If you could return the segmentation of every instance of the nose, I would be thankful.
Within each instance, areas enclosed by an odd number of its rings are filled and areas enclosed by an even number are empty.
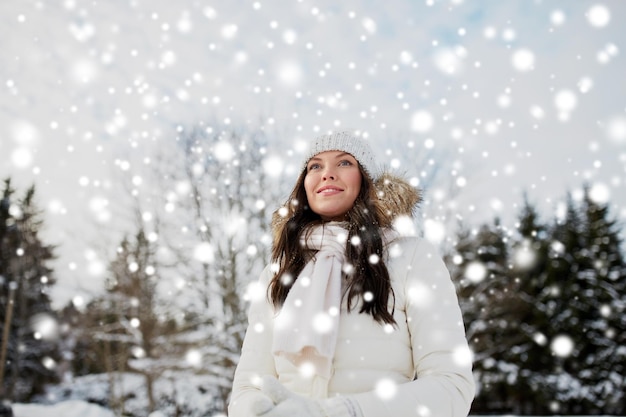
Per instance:
[[[322,179],[325,180],[335,180],[336,178],[336,174],[334,171],[333,167],[327,167],[322,174]]]

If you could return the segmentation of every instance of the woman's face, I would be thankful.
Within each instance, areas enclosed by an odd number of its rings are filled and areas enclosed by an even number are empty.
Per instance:
[[[341,151],[327,151],[315,155],[307,164],[307,171],[304,184],[309,207],[325,220],[343,220],[346,213],[352,208],[360,190],[362,179],[358,163],[352,155]]]

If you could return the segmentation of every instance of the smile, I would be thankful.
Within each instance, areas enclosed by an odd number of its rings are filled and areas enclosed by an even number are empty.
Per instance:
[[[337,187],[331,186],[327,186],[320,188],[317,192],[317,194],[328,195],[330,195],[338,193],[343,191],[343,189]]]

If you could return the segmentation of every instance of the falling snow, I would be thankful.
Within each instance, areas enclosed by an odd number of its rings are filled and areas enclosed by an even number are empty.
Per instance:
[[[329,129],[354,128],[371,141],[383,164],[393,172],[406,175],[425,192],[418,224],[408,217],[398,216],[393,226],[404,235],[418,235],[443,246],[459,221],[476,222],[498,216],[506,225],[518,210],[524,191],[546,212],[562,220],[567,214],[562,198],[568,191],[579,200],[586,185],[592,202],[609,205],[620,221],[626,221],[626,92],[625,29],[618,17],[626,15],[626,1],[499,2],[488,7],[464,0],[405,1],[390,8],[375,3],[340,6],[329,0],[278,5],[267,2],[120,2],[24,2],[9,0],[0,5],[2,45],[6,59],[0,70],[3,92],[0,99],[0,175],[21,187],[36,183],[47,226],[46,237],[59,247],[55,268],[58,284],[52,293],[56,307],[70,303],[81,311],[104,284],[109,259],[95,249],[104,241],[115,241],[127,231],[130,208],[137,201],[139,219],[152,243],[162,241],[158,229],[164,220],[182,216],[208,174],[202,158],[188,167],[192,175],[155,197],[159,184],[175,175],[169,173],[153,178],[158,156],[177,157],[167,152],[183,130],[195,125],[206,135],[227,127],[237,132],[263,131],[269,139],[267,146],[243,150],[225,137],[211,148],[193,147],[190,153],[217,161],[224,169],[214,175],[224,188],[201,189],[217,201],[229,200],[228,187],[234,182],[226,168],[255,169],[277,185],[246,203],[267,220],[300,172],[307,139]],[[268,233],[255,235],[246,211],[202,214],[204,222],[222,225],[222,235],[209,241],[208,226],[181,224],[178,233],[186,243],[195,227],[205,234],[187,247],[192,259],[209,268],[220,255],[219,239],[227,240],[250,260],[265,257],[271,238]],[[577,349],[569,335],[547,336],[537,332],[533,337],[536,344],[549,346],[555,358],[568,358]],[[29,326],[39,340],[58,339],[59,325],[45,314],[32,317]],[[533,246],[521,244],[514,253],[514,269],[531,270],[537,259]],[[465,265],[464,278],[477,285],[490,277],[488,265],[473,260]],[[392,399],[398,390],[393,381],[381,380],[375,389],[382,399]],[[247,301],[266,296],[257,284],[249,284],[241,295]],[[185,355],[186,364],[194,368],[202,366],[202,352],[191,349]],[[417,286],[409,290],[409,296],[426,303],[433,291]],[[314,325],[322,333],[332,324],[331,312],[317,316]],[[239,166],[244,153],[257,153],[259,167]],[[17,417],[41,413],[20,404]],[[551,253],[564,254],[563,242],[550,242]],[[157,266],[141,266],[148,276],[160,277]],[[170,285],[182,291],[189,283],[180,277]],[[468,361],[472,352],[458,352],[458,361]],[[176,254],[159,252],[160,260],[173,260]],[[46,414],[70,415],[60,406]],[[259,184],[245,184],[244,194],[258,188]],[[82,415],[109,415],[94,408]],[[612,314],[609,306],[600,306],[602,317]],[[127,270],[137,272],[141,265],[131,261]],[[128,322],[136,329],[142,323],[135,317]],[[362,243],[357,235],[350,241],[356,248]],[[376,265],[381,259],[374,254],[368,261]],[[48,357],[44,365],[53,368],[57,365]],[[278,216],[289,215],[284,206]]]
[[[573,351],[575,346],[573,341],[570,336],[564,335],[559,335],[552,340],[550,346],[553,352],[557,356],[562,357],[566,357],[571,355]]]

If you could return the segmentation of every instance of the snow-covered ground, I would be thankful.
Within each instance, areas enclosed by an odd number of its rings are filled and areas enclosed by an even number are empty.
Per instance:
[[[13,404],[14,417],[114,417],[115,415],[112,411],[97,405],[88,403],[81,400],[70,400],[51,405],[35,404]],[[148,417],[166,417],[166,415],[157,410]],[[216,415],[212,417],[226,417],[222,415]]]
[[[102,406],[109,404],[111,392],[110,376],[106,374],[93,374],[75,378],[62,384],[47,387],[45,394],[40,397],[33,399],[33,403],[27,404],[13,403],[12,408],[16,417],[115,417],[115,412]],[[154,394],[157,399],[156,410],[148,417],[166,417],[179,412],[186,416],[200,416],[225,417],[217,411],[221,408],[215,406],[215,393],[211,392],[218,382],[209,377],[188,372],[180,373],[166,373],[154,383]],[[115,374],[114,397],[122,401],[126,415],[145,416],[148,406],[144,378],[137,374]]]
[[[109,377],[105,374],[77,377],[72,381],[59,385],[49,386],[44,396],[35,400],[39,403],[26,404],[14,403],[12,407],[15,417],[115,417],[115,413],[111,410],[94,403],[107,404],[107,390]],[[176,397],[179,404],[186,404],[194,409],[185,411],[189,413],[185,415],[219,417],[226,417],[223,413],[209,411],[216,409],[210,405],[211,399],[206,390],[198,390],[198,387],[212,386],[215,382],[195,375],[191,373],[185,373],[167,383],[159,382],[155,385],[155,393],[161,399],[172,395],[171,389],[175,387],[178,393]],[[127,398],[125,406],[126,411],[133,415],[142,415],[147,406],[146,397],[141,394],[143,379],[133,374],[120,374],[115,378]],[[159,410],[152,413],[147,417],[168,417],[176,413],[167,407],[161,406]],[[502,417],[515,417],[510,414]],[[132,392],[139,395],[127,395]],[[482,417],[477,414],[471,417]],[[173,380],[179,381],[173,385]]]
[[[114,417],[115,415],[112,411],[97,405],[88,403],[81,400],[70,400],[51,405],[35,404],[13,404],[14,417]],[[157,410],[148,417],[166,417],[166,415]],[[226,417],[219,414],[212,417]]]
[[[94,404],[90,404],[80,400],[71,400],[51,405],[29,404],[13,404],[14,417],[99,417],[114,417],[114,413],[110,410],[104,408]]]
[[[14,417],[103,417],[115,417],[111,411],[96,405],[77,400],[63,402],[53,405],[21,404],[13,404]],[[166,417],[162,414],[156,412],[149,417]],[[213,416],[216,417],[224,417],[222,416]]]

